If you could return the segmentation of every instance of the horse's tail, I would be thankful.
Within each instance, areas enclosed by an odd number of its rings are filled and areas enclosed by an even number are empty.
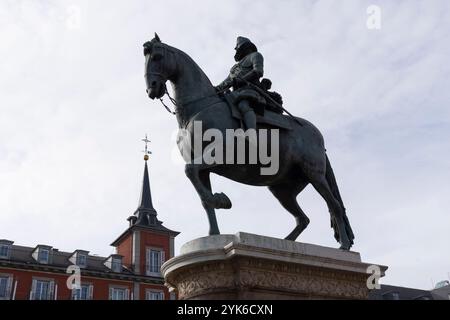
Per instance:
[[[343,210],[343,216],[347,235],[352,245],[353,244],[354,236],[353,232],[346,214],[346,210],[344,206],[334,174],[333,170],[330,163],[328,156],[326,154],[326,179],[333,194],[340,204]],[[335,239],[339,242],[340,238],[338,229],[334,220],[331,216],[331,226],[334,230],[334,235]]]

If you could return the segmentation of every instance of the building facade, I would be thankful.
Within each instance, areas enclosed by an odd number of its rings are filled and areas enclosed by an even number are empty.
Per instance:
[[[146,153],[143,181],[141,195],[137,210],[128,219],[128,228],[111,244],[115,249],[116,253],[106,257],[89,254],[89,251],[80,249],[73,252],[64,252],[50,246],[41,244],[34,247],[16,246],[12,240],[0,240],[0,300],[159,300],[176,299],[175,295],[168,292],[159,269],[165,260],[174,256],[174,240],[178,233],[163,226],[162,222],[158,220],[156,211],[153,207],[147,165],[148,156]]]

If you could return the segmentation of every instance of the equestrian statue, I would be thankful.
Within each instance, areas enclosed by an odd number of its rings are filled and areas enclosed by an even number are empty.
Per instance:
[[[227,78],[217,86],[213,85],[206,75],[191,57],[182,51],[166,44],[155,34],[154,38],[144,44],[146,92],[150,99],[161,99],[167,94],[175,106],[175,114],[177,118],[179,130],[188,134],[179,135],[177,142],[179,149],[186,161],[185,173],[197,191],[208,218],[210,235],[220,234],[215,209],[231,209],[231,200],[223,193],[212,193],[210,174],[214,173],[238,182],[255,186],[266,186],[286,210],[294,216],[297,225],[284,239],[295,241],[309,223],[309,219],[303,211],[296,200],[297,195],[310,183],[327,203],[335,239],[343,250],[349,250],[353,244],[354,237],[330,162],[327,156],[322,135],[314,125],[306,120],[292,115],[283,106],[282,97],[276,92],[270,91],[272,82],[264,77],[264,60],[262,55],[248,38],[238,37],[235,49],[235,64],[231,69]],[[229,130],[279,130],[278,148],[279,168],[274,174],[261,174],[262,162],[250,163],[217,161],[213,163],[202,161],[193,161],[192,146],[200,143],[194,139],[199,139],[196,127],[201,122],[201,134],[213,129],[225,136]],[[170,80],[173,90],[173,96],[169,95],[166,84]],[[201,140],[200,146],[204,152],[208,148],[207,141]],[[250,148],[253,141],[246,136],[245,143],[246,148]],[[276,142],[271,138],[266,143],[268,148]],[[190,150],[191,158],[186,158],[186,150]],[[261,137],[257,137],[257,143],[262,142]],[[234,152],[237,145],[232,144]]]

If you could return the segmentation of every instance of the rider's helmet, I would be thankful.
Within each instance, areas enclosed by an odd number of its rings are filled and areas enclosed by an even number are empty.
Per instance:
[[[235,50],[236,50],[235,59],[235,61],[239,61],[243,58],[250,53],[255,52],[257,51],[257,47],[253,44],[251,40],[245,37],[239,36],[237,38]]]

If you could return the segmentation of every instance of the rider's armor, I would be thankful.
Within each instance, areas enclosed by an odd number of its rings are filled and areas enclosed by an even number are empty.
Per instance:
[[[259,78],[263,76],[264,70],[264,60],[262,54],[256,51],[248,54],[232,67],[228,76],[222,83],[217,86],[217,90],[222,90],[233,86],[236,90],[236,83],[241,84],[239,85],[244,87],[245,83],[241,83],[236,79],[240,78],[246,80],[255,84],[259,85]]]
[[[237,37],[237,44],[235,48],[236,52],[235,59],[237,62],[230,70],[228,77],[216,87],[216,91],[223,91],[233,86],[233,88],[237,98],[237,105],[243,117],[244,122],[247,129],[256,129],[256,116],[254,111],[250,106],[250,102],[258,104],[260,102],[265,100],[245,82],[247,81],[256,85],[260,85],[259,79],[263,76],[264,70],[264,60],[262,55],[258,52],[256,47],[249,39],[242,37]]]

